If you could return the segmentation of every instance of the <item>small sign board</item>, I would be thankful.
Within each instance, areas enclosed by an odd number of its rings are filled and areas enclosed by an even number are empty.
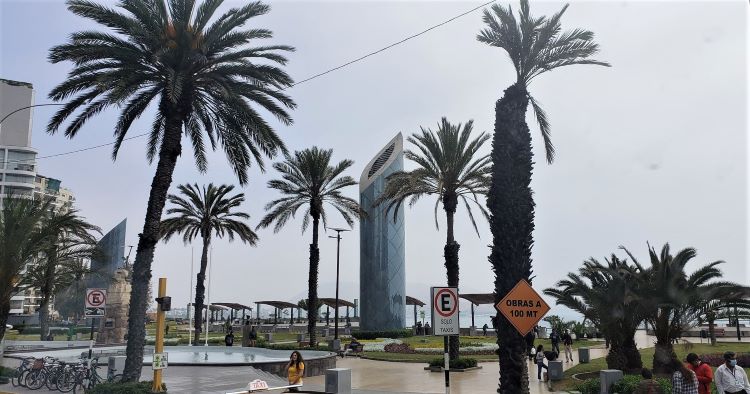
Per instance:
[[[521,280],[514,287],[495,307],[517,330],[522,336],[527,334],[544,316],[550,309],[550,307],[526,280]]]
[[[459,319],[459,308],[458,287],[431,287],[432,319],[433,335],[438,336],[451,336],[460,334]]]
[[[168,366],[168,354],[166,353],[155,353],[153,354],[152,363],[152,369],[155,370],[159,370],[166,369]]]
[[[269,386],[266,381],[260,380],[261,379],[256,379],[252,381],[251,381],[248,386],[248,390],[252,392],[257,391],[264,391],[269,389]]]
[[[105,317],[106,301],[106,296],[107,290],[99,288],[88,288],[86,292],[85,303],[85,317],[88,318]]]

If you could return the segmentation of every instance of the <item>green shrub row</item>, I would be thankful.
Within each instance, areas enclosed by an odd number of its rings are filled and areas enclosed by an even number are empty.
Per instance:
[[[131,383],[104,383],[97,385],[92,389],[86,392],[89,394],[152,394],[152,381],[143,381],[145,382]],[[165,384],[162,384],[162,391],[167,392]]]
[[[37,335],[41,333],[41,327],[22,327],[20,326],[15,328],[20,334],[25,335]],[[60,327],[53,327],[55,328],[50,328],[50,332],[54,335],[67,335],[68,331],[68,328]],[[90,332],[90,327],[76,327],[76,333],[87,334],[87,336]]]
[[[640,375],[625,375],[622,379],[613,385],[611,391],[620,394],[633,394],[642,378]],[[580,392],[582,394],[600,394],[600,380],[596,378],[594,379],[589,379],[575,385],[575,390]],[[671,394],[672,392],[671,380],[664,378],[655,378],[656,381],[660,387],[661,391],[660,394]]]
[[[404,329],[400,330],[378,331],[355,331],[351,335],[360,340],[371,340],[379,338],[405,338],[413,336],[413,333],[411,329]]]
[[[477,360],[472,358],[459,358],[454,360],[450,360],[449,365],[450,369],[463,369],[475,367],[477,366]],[[436,358],[431,360],[429,364],[430,367],[444,367],[444,358]]]

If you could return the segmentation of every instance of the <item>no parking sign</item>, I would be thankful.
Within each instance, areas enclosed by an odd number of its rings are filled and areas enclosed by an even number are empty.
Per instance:
[[[433,334],[437,336],[444,336],[459,335],[460,331],[459,322],[459,308],[458,287],[431,287],[432,318]]]

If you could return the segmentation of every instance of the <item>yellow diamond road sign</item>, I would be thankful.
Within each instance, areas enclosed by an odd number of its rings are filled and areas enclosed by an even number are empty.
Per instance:
[[[516,285],[495,307],[518,331],[522,335],[526,335],[544,316],[550,309],[550,307],[526,280],[521,280]]]

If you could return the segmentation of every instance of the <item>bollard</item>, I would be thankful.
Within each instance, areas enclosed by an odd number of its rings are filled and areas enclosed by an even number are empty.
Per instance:
[[[589,348],[583,347],[579,348],[578,347],[578,351],[579,361],[581,363],[589,363],[590,361],[590,352]]]
[[[611,387],[617,382],[623,378],[623,372],[620,370],[600,370],[600,394],[610,394]]]
[[[548,375],[550,381],[557,381],[562,380],[563,376],[563,361],[549,361],[548,366]]]
[[[341,368],[326,369],[325,380],[325,393],[342,394],[351,394],[351,369]]]

